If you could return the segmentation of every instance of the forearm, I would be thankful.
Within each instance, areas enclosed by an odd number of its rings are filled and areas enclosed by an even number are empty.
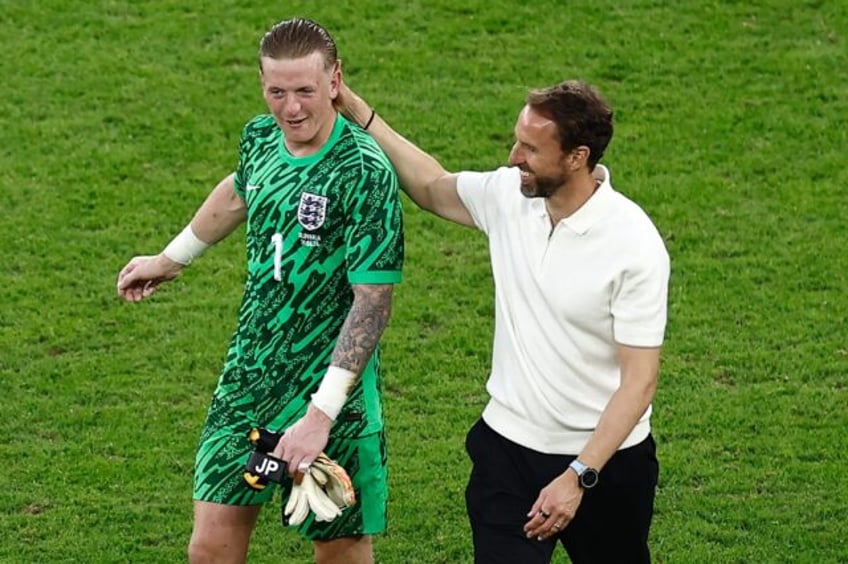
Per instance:
[[[652,402],[656,390],[659,361],[660,348],[640,348],[620,346],[618,350],[621,374],[621,383],[619,388],[611,397],[593,434],[578,456],[581,462],[599,470],[606,464],[633,430]]]
[[[652,401],[653,393],[653,388],[633,384],[623,386],[614,393],[607,405],[593,434],[578,456],[579,460],[589,466],[600,470],[609,460],[633,430],[641,417]]]
[[[230,174],[219,182],[197,211],[191,222],[191,227],[195,235],[201,240],[209,245],[213,245],[223,239],[235,230],[245,220],[245,203],[234,190],[234,175]]]
[[[207,248],[221,240],[234,230],[245,218],[245,206],[243,200],[234,192],[233,177],[232,173],[219,182],[198,210],[193,219],[166,247],[161,254],[157,256],[157,261],[165,263],[169,268],[177,265],[181,268],[190,264],[204,253]]]
[[[393,285],[357,285],[354,289],[354,300],[340,332],[332,358],[331,364],[355,373],[359,376],[373,353],[390,317]]]
[[[354,289],[354,301],[350,310],[340,331],[328,371],[324,376],[317,393],[312,396],[312,404],[332,419],[336,418],[351,390],[359,380],[362,372],[371,357],[386,326],[391,313],[392,285],[356,285]]]

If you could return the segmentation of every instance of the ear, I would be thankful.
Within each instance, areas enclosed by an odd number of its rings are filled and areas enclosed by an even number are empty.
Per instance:
[[[588,166],[587,165],[589,156],[591,151],[586,145],[581,145],[572,150],[568,161],[572,171],[576,171]]]
[[[334,65],[331,71],[330,82],[330,96],[331,100],[335,100],[338,96],[341,83],[342,79],[341,60],[337,60]]]

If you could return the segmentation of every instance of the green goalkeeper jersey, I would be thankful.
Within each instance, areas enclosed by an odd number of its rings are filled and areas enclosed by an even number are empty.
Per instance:
[[[230,404],[230,408],[252,412],[258,424],[282,431],[302,416],[329,364],[339,333],[353,301],[352,284],[392,284],[400,281],[404,253],[401,208],[397,175],[387,157],[370,136],[338,114],[328,142],[316,154],[294,158],[285,147],[282,131],[269,114],[250,120],[243,132],[239,148],[239,163],[235,176],[235,190],[246,202],[247,279],[237,328],[232,338],[214,400]],[[379,359],[377,348],[336,421],[330,436],[362,436],[382,429]]]

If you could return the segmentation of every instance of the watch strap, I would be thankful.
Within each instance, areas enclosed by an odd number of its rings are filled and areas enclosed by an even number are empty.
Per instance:
[[[578,477],[582,475],[588,467],[588,466],[579,461],[576,457],[569,465],[569,469],[570,468],[575,471]]]

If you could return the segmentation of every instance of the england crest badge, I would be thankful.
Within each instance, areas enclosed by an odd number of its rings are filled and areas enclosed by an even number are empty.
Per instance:
[[[298,211],[298,223],[305,229],[309,231],[313,231],[321,227],[325,221],[327,202],[327,198],[322,196],[304,192],[301,196]]]

